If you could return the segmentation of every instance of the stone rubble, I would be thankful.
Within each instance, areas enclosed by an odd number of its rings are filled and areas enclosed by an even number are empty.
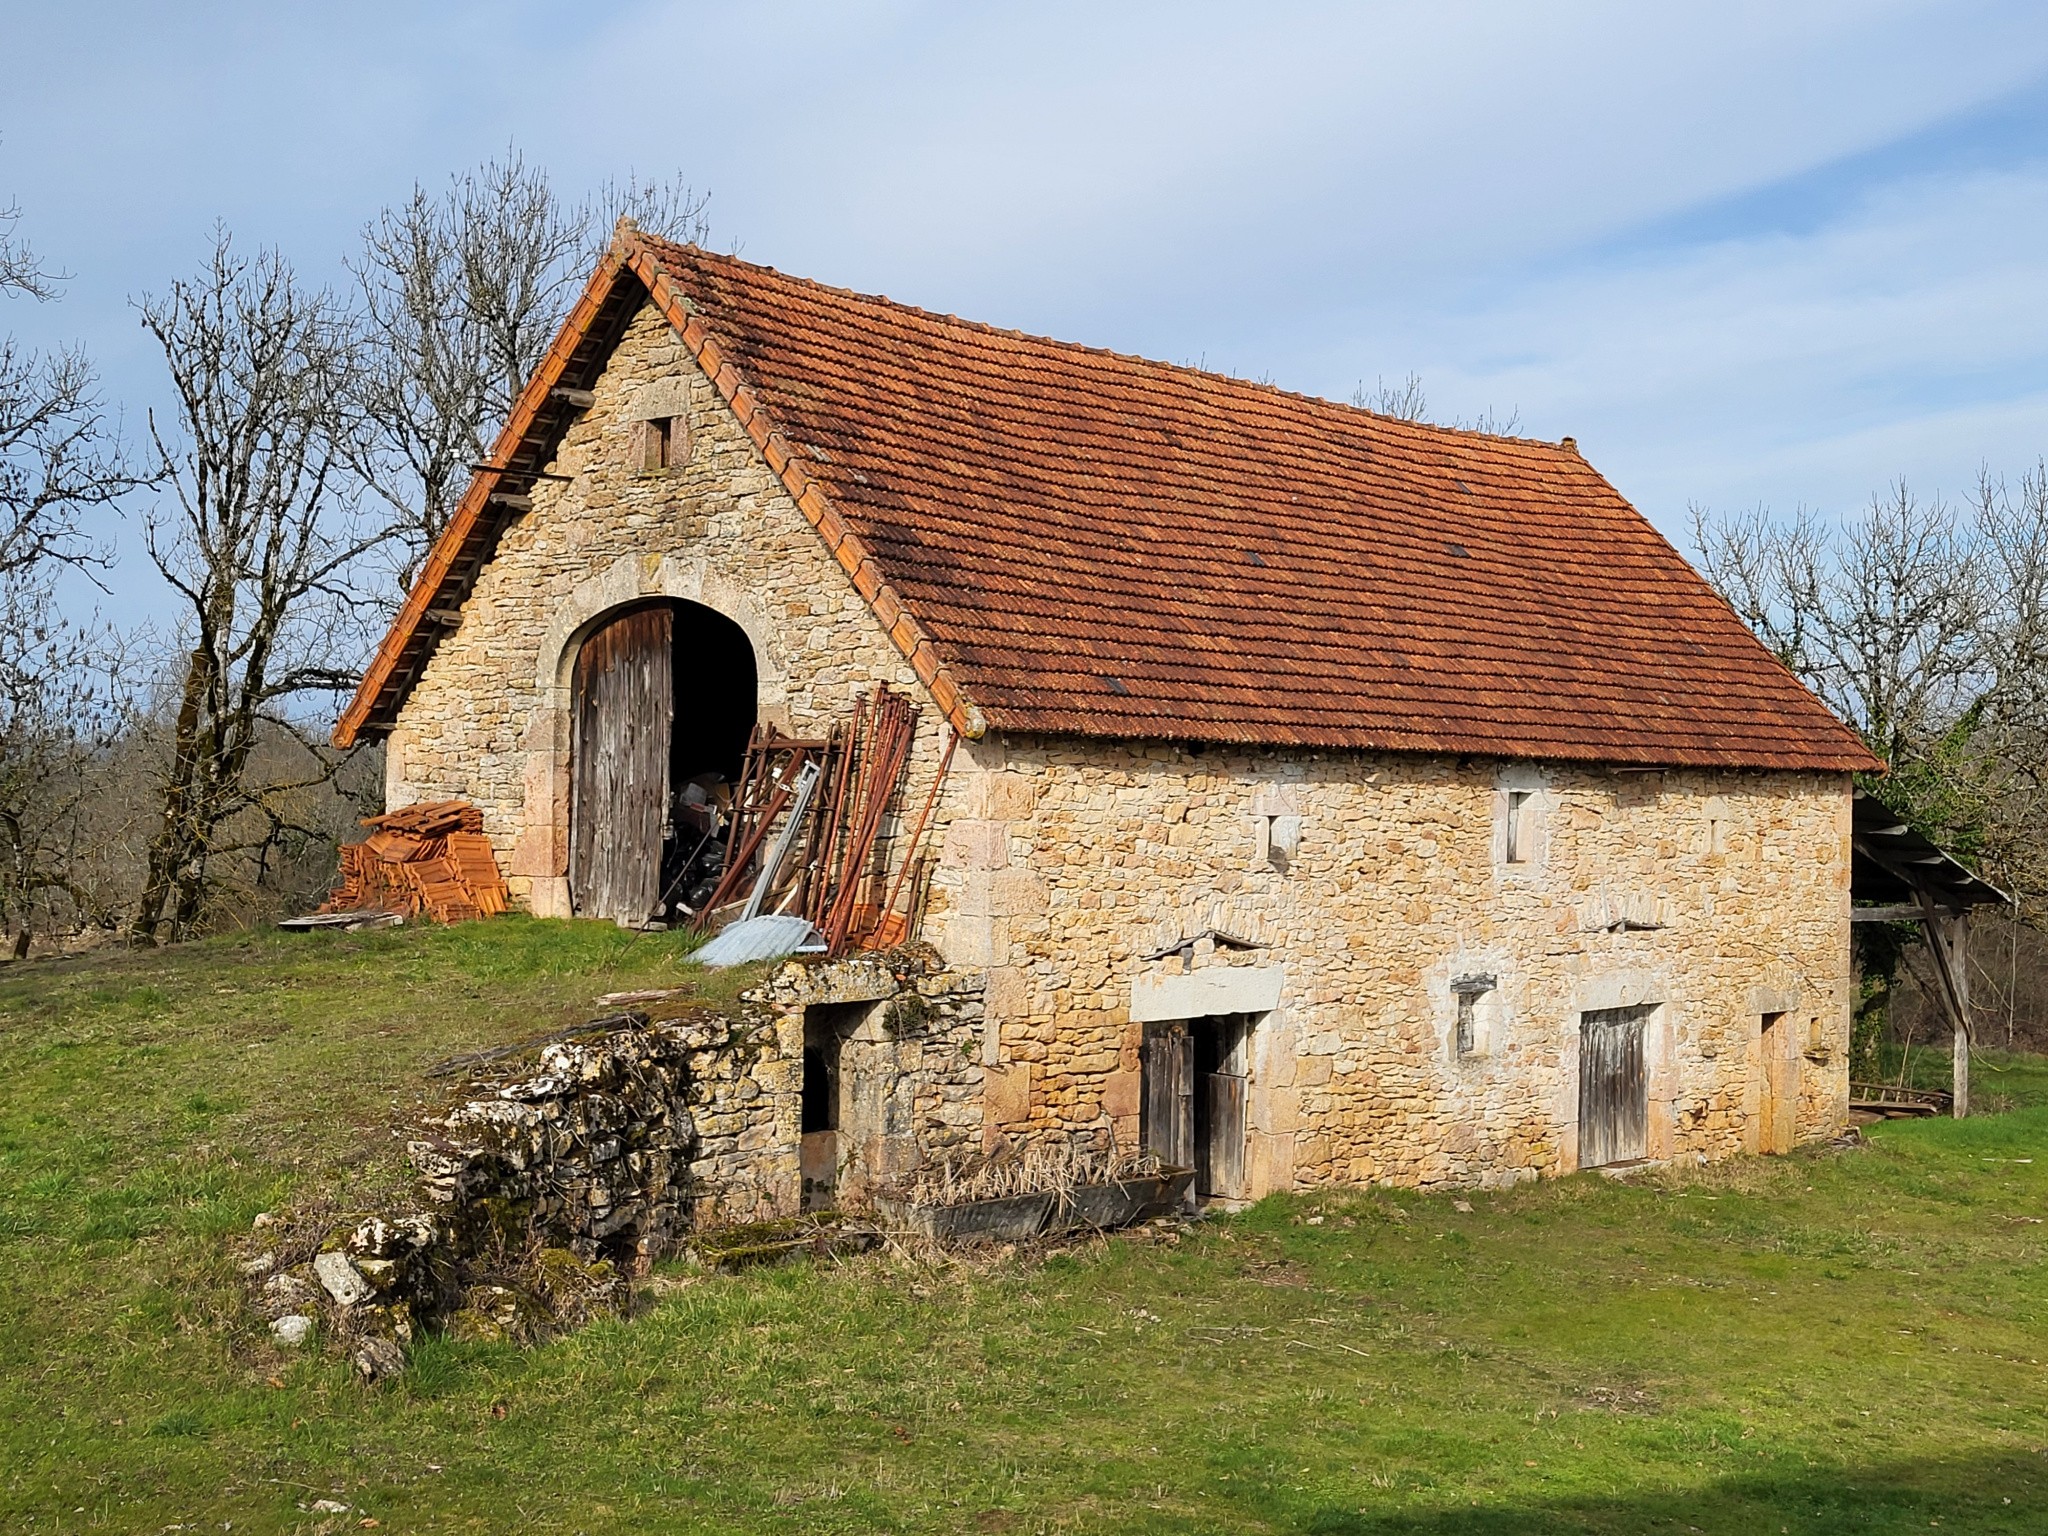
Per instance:
[[[853,1011],[844,1053],[845,1150],[840,1195],[858,1201],[868,1184],[979,1144],[982,1016],[979,980],[948,973],[929,948],[910,946],[885,954],[785,965],[726,1015],[661,1019],[622,1013],[613,1027],[494,1059],[469,1080],[470,1097],[422,1123],[408,1144],[423,1208],[360,1217],[322,1236],[302,1263],[274,1217],[259,1222],[267,1250],[240,1266],[279,1343],[301,1343],[313,1330],[284,1320],[319,1316],[323,1332],[369,1382],[403,1368],[405,1347],[425,1328],[465,1338],[532,1342],[627,1306],[628,1282],[705,1230],[795,1216],[804,1206],[800,1165],[802,1060],[807,1010],[817,1005]]]

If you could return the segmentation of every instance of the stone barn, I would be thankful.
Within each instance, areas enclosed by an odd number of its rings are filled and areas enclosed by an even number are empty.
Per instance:
[[[911,934],[936,950],[928,1011],[886,1005],[895,980],[848,992],[842,966],[821,965],[817,997],[783,996],[784,1048],[762,1075],[764,1118],[740,1144],[779,1206],[798,1202],[800,1149],[857,1185],[951,1150],[1085,1132],[1195,1161],[1209,1199],[1336,1184],[1493,1185],[1599,1165],[1785,1150],[1846,1120],[1852,773],[1875,763],[1575,447],[1396,420],[1266,385],[973,324],[649,237],[623,224],[380,647],[335,739],[385,741],[390,806],[458,796],[476,804],[517,901],[539,916],[667,921],[664,848],[683,834],[682,791],[731,780],[756,730],[820,737],[880,684],[918,707],[902,791],[875,857],[908,860],[910,821],[931,805]],[[634,742],[645,783],[587,747],[604,730]]]

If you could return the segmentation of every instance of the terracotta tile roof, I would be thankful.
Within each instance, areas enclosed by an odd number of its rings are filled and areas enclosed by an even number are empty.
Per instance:
[[[1408,423],[1261,385],[964,322],[623,231],[615,256],[653,292],[956,723],[1017,731],[1567,760],[1848,770],[1874,766],[1863,745],[1768,653],[1684,560],[1573,448]],[[359,726],[389,725],[399,669],[373,670],[352,710]]]

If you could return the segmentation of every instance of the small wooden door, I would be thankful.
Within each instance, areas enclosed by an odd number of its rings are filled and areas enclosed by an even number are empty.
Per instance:
[[[1579,1166],[1589,1168],[1639,1160],[1646,1156],[1647,1094],[1643,1041],[1647,1008],[1592,1010],[1581,1015],[1579,1134]]]
[[[1183,1168],[1194,1166],[1195,1154],[1193,1034],[1189,1022],[1177,1020],[1145,1025],[1142,1067],[1141,1141],[1144,1147],[1169,1166]]]
[[[1249,1030],[1246,1019],[1232,1017],[1198,1020],[1195,1026],[1195,1054],[1200,1096],[1196,1117],[1196,1187],[1203,1196],[1228,1199],[1245,1199],[1247,1187],[1245,1169],[1248,1138]]]
[[[1760,1034],[1761,1062],[1758,1151],[1768,1154],[1780,1154],[1792,1151],[1796,1136],[1796,1109],[1799,1090],[1799,1057],[1796,1047],[1796,1033],[1784,1012],[1763,1014]]]
[[[593,633],[579,650],[574,673],[570,887],[577,914],[637,925],[650,919],[661,899],[660,866],[669,792],[670,748],[674,713],[672,611],[664,606],[630,612]]]

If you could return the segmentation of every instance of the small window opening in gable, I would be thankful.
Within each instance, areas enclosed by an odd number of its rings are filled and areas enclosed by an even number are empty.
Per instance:
[[[1490,973],[1459,976],[1451,983],[1456,1005],[1454,1044],[1456,1056],[1461,1059],[1490,1054],[1491,995],[1497,990],[1498,978]]]
[[[686,439],[685,425],[680,418],[665,417],[643,420],[635,423],[634,464],[637,471],[644,474],[665,473],[677,467],[681,461],[680,446]]]
[[[1530,862],[1533,850],[1534,791],[1509,789],[1506,802],[1505,861],[1511,864],[1521,864]]]

